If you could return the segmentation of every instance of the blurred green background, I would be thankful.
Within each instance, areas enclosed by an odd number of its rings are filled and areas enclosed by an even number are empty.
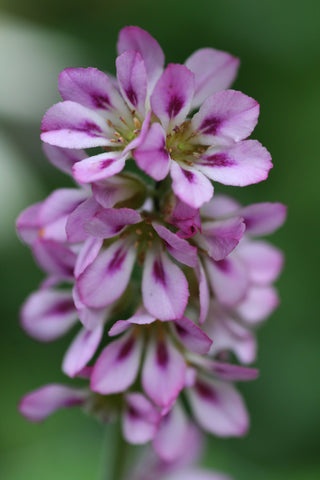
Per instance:
[[[262,201],[282,201],[290,206],[287,224],[271,239],[286,252],[286,268],[278,284],[282,300],[280,308],[259,331],[259,353],[257,365],[262,373],[258,381],[241,386],[251,413],[251,431],[246,438],[239,440],[211,439],[204,461],[207,465],[228,472],[239,480],[312,480],[320,478],[320,390],[319,357],[320,336],[318,279],[319,275],[319,162],[320,52],[320,3],[313,0],[196,0],[164,0],[160,2],[137,0],[93,0],[89,2],[69,0],[0,0],[0,114],[1,304],[0,367],[2,375],[0,428],[0,480],[34,480],[41,479],[96,480],[99,475],[103,429],[98,423],[75,410],[58,413],[42,425],[29,424],[16,413],[17,402],[24,393],[48,382],[64,381],[59,367],[62,356],[74,333],[52,344],[42,345],[25,336],[18,324],[19,308],[26,296],[36,288],[42,277],[29,252],[15,237],[14,219],[22,208],[45,197],[53,188],[70,185],[70,180],[49,165],[42,154],[39,136],[40,120],[46,109],[58,100],[57,79],[59,71],[68,66],[93,66],[114,72],[116,34],[125,25],[139,25],[155,36],[165,51],[167,61],[181,62],[197,48],[209,46],[225,50],[241,58],[241,69],[234,87],[257,99],[261,105],[260,123],[253,134],[272,152],[274,167],[267,182],[244,189],[229,189],[243,203]]]

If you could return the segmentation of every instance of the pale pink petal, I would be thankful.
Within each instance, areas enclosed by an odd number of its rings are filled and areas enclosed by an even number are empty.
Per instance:
[[[55,241],[43,239],[38,239],[33,244],[33,253],[37,262],[47,273],[60,276],[64,278],[72,278],[76,259],[75,253],[65,246]]]
[[[117,46],[117,50],[119,55],[128,50],[132,50],[140,53],[144,61],[148,77],[149,89],[151,91],[155,83],[162,73],[164,62],[164,54],[159,44],[149,33],[138,27],[134,26],[130,26],[123,28],[120,32]]]
[[[220,217],[237,214],[238,216],[238,210],[241,206],[235,199],[223,194],[215,194],[211,201],[203,205],[200,210],[201,216],[202,218],[207,217],[210,219],[219,219]]]
[[[165,227],[157,224],[153,222],[153,227],[159,236],[161,238],[165,241],[166,247],[169,253],[178,261],[192,268],[196,266],[198,261],[197,256],[197,248],[189,244],[189,242],[184,239],[179,237],[174,233],[169,230]]]
[[[229,381],[248,381],[253,380],[257,378],[259,374],[258,370],[254,368],[250,368],[223,362],[219,361],[212,360],[207,357],[193,357],[192,360],[195,365],[214,375],[222,380]]]
[[[39,202],[26,208],[26,209],[21,212],[16,221],[16,228],[20,238],[24,242],[30,245],[38,236],[40,225],[38,218],[39,213],[42,206],[43,202]]]
[[[119,240],[115,242],[105,250],[101,251],[95,259],[81,274],[78,279],[77,285],[80,297],[83,303],[88,306],[94,308],[102,308],[112,303],[119,298],[124,293],[130,278],[136,255],[136,250],[130,246],[126,240]]]
[[[227,185],[240,186],[245,186],[257,183],[266,179],[271,168],[272,164],[270,153],[256,140],[246,140],[230,146],[213,148],[208,150],[197,162],[196,167],[207,176],[213,180]],[[239,214],[243,216],[240,210]]]
[[[47,143],[43,143],[42,146],[45,154],[51,163],[57,168],[67,174],[72,174],[72,168],[73,164],[86,158],[87,156],[84,150],[73,149],[67,148],[61,148],[50,145]]]
[[[142,57],[140,53],[135,51],[130,50],[124,52],[116,59],[117,75],[120,90],[131,110],[135,110],[144,116],[147,91],[147,75],[145,65]]]
[[[272,312],[276,309],[279,304],[279,298],[277,292],[274,287],[270,286],[264,287],[251,287],[248,292],[244,300],[236,307],[236,311],[239,316],[249,325],[258,323],[264,320],[271,315]]]
[[[151,125],[145,139],[138,148],[134,151],[133,155],[138,167],[154,179],[158,181],[163,180],[169,172],[170,162],[168,151],[166,149],[166,142],[165,133],[162,127],[158,122]]]
[[[216,143],[216,144],[235,141],[237,142],[246,138],[251,134],[257,123],[259,112],[259,104],[252,98],[238,91],[230,90],[226,90],[217,93],[208,98],[203,104],[198,113],[192,118],[192,126],[194,130],[198,131],[201,138],[201,142],[209,144]]]
[[[142,221],[141,216],[135,210],[127,208],[118,208],[116,209],[104,209],[97,212],[95,214],[85,225],[85,230],[91,235],[95,237],[108,239],[119,234],[129,225],[133,225]]]
[[[178,350],[168,338],[158,338],[152,337],[149,341],[142,371],[142,384],[145,392],[153,401],[157,405],[163,407],[171,407],[171,406],[184,386],[186,367],[184,359]]]
[[[181,230],[177,234],[182,238],[189,238],[195,235],[199,231],[201,231],[201,221],[200,217],[199,210],[191,207],[180,200],[181,199],[176,198],[174,208],[171,215],[169,222]]]
[[[194,74],[184,66],[179,64],[169,64],[161,76],[156,85],[151,96],[151,106],[154,113],[160,120],[163,126],[166,131],[171,129],[176,125],[182,124],[190,110],[194,93]]]
[[[112,138],[112,134],[105,120],[98,113],[72,101],[65,101],[57,104],[50,108],[43,117],[41,128],[41,140],[52,145],[65,148],[78,149],[102,146],[106,146],[113,145],[108,138]]]
[[[144,307],[140,307],[134,315],[126,320],[118,320],[112,327],[109,331],[109,336],[115,336],[120,334],[132,327],[132,325],[148,325],[154,322],[156,319],[145,310]]]
[[[270,234],[282,226],[286,218],[287,211],[287,207],[280,203],[274,203],[266,202],[251,205],[241,208],[238,213],[243,216],[246,224],[246,232],[250,235],[265,235]]]
[[[242,436],[247,432],[249,425],[249,420],[248,413],[241,396],[231,384],[218,380],[199,379],[194,388],[188,390],[188,398],[190,402],[193,413],[197,421],[203,429],[209,432],[222,437],[238,436]]]
[[[146,256],[143,269],[142,288],[143,303],[148,312],[157,318],[164,321],[179,318],[182,316],[186,307],[189,295],[188,284],[183,272],[160,250],[158,251],[148,250]]]
[[[181,470],[160,480],[233,480],[232,478],[223,474],[215,472],[207,471],[200,469],[192,469],[185,470]]]
[[[245,230],[245,225],[241,217],[234,217],[223,220],[215,220],[202,223],[202,234],[197,237],[199,245],[207,252],[210,257],[217,261],[222,260],[230,254],[238,244]]]
[[[219,91],[228,89],[235,79],[239,65],[239,59],[225,52],[209,48],[203,48],[195,52],[186,60],[185,64],[189,70],[193,72],[195,76],[195,94],[192,105],[192,108],[198,108],[203,102],[208,97]]]
[[[143,395],[139,393],[131,393],[126,395],[126,407],[123,416],[123,421],[122,425],[124,438],[125,438],[127,442],[134,444],[143,444],[153,439],[157,431],[160,418],[160,414],[152,403]]]
[[[248,269],[249,277],[252,283],[259,285],[266,285],[275,281],[278,277],[282,269],[283,263],[283,255],[281,251],[269,243],[261,241],[248,241],[246,242],[241,242],[237,250],[237,253]]]
[[[89,157],[81,161],[74,164],[72,170],[74,178],[80,183],[90,183],[106,179],[122,171],[125,165],[125,161],[128,156],[123,153],[125,152],[107,152],[105,153],[101,153],[97,155]]]
[[[83,202],[70,214],[66,223],[66,231],[68,242],[73,243],[83,242],[87,239],[89,235],[85,228],[86,223],[91,220],[95,213],[101,209],[101,207],[93,197],[89,197],[88,199]]]
[[[211,199],[213,195],[213,187],[210,181],[201,172],[194,169],[185,169],[175,162],[171,161],[170,171],[172,179],[172,188],[176,196],[183,202],[195,209],[200,208],[203,204]]]
[[[19,404],[19,412],[30,421],[36,422],[40,422],[59,409],[67,407],[71,407],[84,404],[88,397],[88,393],[84,390],[74,388],[57,384],[51,384],[40,388],[24,396]]]
[[[91,378],[91,389],[94,391],[104,395],[122,392],[132,385],[137,375],[140,363],[140,359],[142,351],[142,342],[140,338],[137,338],[129,332],[119,339],[111,342],[101,353],[94,367]]]
[[[185,348],[193,352],[203,355],[208,353],[212,344],[212,341],[196,324],[186,317],[182,317],[181,319],[178,319],[172,322],[172,327],[174,332],[176,336]]]
[[[87,364],[91,359],[95,353],[102,338],[103,332],[103,325],[99,324],[94,330],[88,330],[84,328],[80,331],[71,344],[66,353],[63,360],[62,369],[65,374],[71,377],[76,376]]]
[[[50,289],[42,289],[30,295],[23,305],[21,312],[21,323],[24,330],[32,337],[44,342],[51,341],[65,334],[76,322],[78,316],[74,304],[71,292],[62,291]]]
[[[205,321],[207,317],[209,308],[210,294],[209,287],[206,275],[203,267],[201,262],[199,261],[198,267],[195,271],[199,284],[199,297],[200,305],[199,324],[202,325]]]
[[[91,237],[84,241],[83,245],[77,257],[77,258],[74,270],[74,275],[77,280],[80,275],[95,259],[100,251],[103,244],[103,239],[95,238]]]
[[[76,309],[78,313],[79,319],[83,325],[87,330],[96,330],[99,326],[104,324],[108,319],[110,312],[111,308],[107,307],[99,309],[90,308],[82,303],[78,293],[76,284],[73,289],[73,297]]]
[[[143,182],[137,177],[128,173],[120,173],[120,174],[98,182],[95,182],[92,186],[92,192],[97,202],[104,208],[111,208],[120,202],[129,201],[133,208],[142,204],[146,193],[146,188]]]

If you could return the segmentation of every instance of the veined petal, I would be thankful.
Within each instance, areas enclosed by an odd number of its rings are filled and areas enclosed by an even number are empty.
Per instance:
[[[120,172],[124,168],[126,159],[129,156],[124,154],[124,152],[107,152],[92,156],[74,164],[72,170],[74,178],[80,183],[89,183],[103,180]]]
[[[213,194],[213,187],[210,181],[198,170],[181,168],[174,160],[171,164],[170,170],[172,179],[172,189],[179,199],[194,209],[200,208],[203,204],[211,199]]]
[[[277,292],[275,288],[271,286],[267,286],[263,287],[251,287],[243,301],[236,307],[236,311],[245,322],[246,324],[250,325],[258,323],[266,319],[275,310],[279,303],[279,298]]]
[[[65,246],[57,242],[40,238],[34,242],[32,248],[34,256],[39,265],[49,274],[57,275],[64,278],[68,278],[73,277],[73,272],[76,260],[76,256],[74,252]]]
[[[30,295],[23,305],[21,312],[21,321],[23,329],[32,337],[45,342],[52,341],[66,333],[76,322],[78,316],[76,311],[71,292],[48,289],[42,289]]]
[[[57,168],[67,174],[72,174],[72,166],[77,162],[82,160],[87,157],[86,152],[83,150],[56,147],[47,143],[43,143],[42,147],[45,154],[51,163]]]
[[[256,140],[247,140],[228,147],[218,147],[210,149],[197,161],[196,167],[207,176],[213,180],[227,185],[240,186],[245,186],[257,183],[266,179],[271,168],[272,164],[270,153]]]
[[[248,269],[248,271],[251,282],[257,285],[267,285],[275,281],[281,272],[283,264],[283,254],[279,249],[268,243],[263,241],[248,241],[240,243],[237,253]]]
[[[78,279],[77,285],[80,297],[83,303],[88,306],[94,308],[102,308],[112,303],[119,298],[124,293],[130,278],[136,255],[136,250],[125,240],[122,239],[115,242],[105,250],[101,251],[95,259],[81,274]]]
[[[96,392],[103,394],[111,394],[125,391],[134,381],[137,375],[140,363],[140,359],[142,350],[142,341],[139,337],[135,337],[130,331],[119,339],[112,342],[103,350],[96,363],[91,376],[91,389]]]
[[[197,240],[200,246],[207,251],[208,255],[217,261],[222,260],[230,254],[238,244],[245,230],[245,225],[241,217],[234,217],[228,219],[204,222],[202,225],[202,234],[197,236]]]
[[[180,318],[183,314],[187,304],[189,295],[188,284],[183,272],[159,249],[159,251],[148,250],[146,256],[143,270],[142,287],[143,304],[149,312],[157,318],[164,321]]]
[[[91,220],[86,223],[85,230],[92,236],[100,238],[110,238],[121,233],[126,226],[135,224],[141,222],[142,220],[141,216],[135,210],[127,208],[120,208],[114,209],[104,209],[99,211],[93,216]]]
[[[265,202],[251,205],[241,208],[238,214],[244,217],[244,220],[246,224],[246,232],[250,235],[257,236],[270,234],[282,226],[286,218],[287,211],[287,207],[280,203],[275,203]]]
[[[127,442],[134,444],[143,444],[153,439],[157,431],[160,418],[160,414],[152,403],[143,395],[139,393],[131,393],[126,395],[126,407],[123,416],[123,422],[122,426],[123,430],[123,435]]]
[[[144,390],[153,401],[157,405],[161,407],[170,407],[177,397],[184,386],[186,367],[184,359],[177,349],[167,337],[157,338],[154,336],[149,341],[142,371],[142,383]]]
[[[168,252],[178,261],[184,264],[193,268],[197,265],[198,260],[197,255],[197,248],[190,245],[188,241],[184,239],[179,237],[174,233],[169,230],[165,227],[154,222],[151,224],[159,236],[161,238],[165,241]]]
[[[63,360],[62,369],[65,374],[71,377],[75,377],[87,364],[91,359],[95,353],[102,338],[103,332],[103,325],[99,324],[94,330],[89,330],[82,328],[71,344],[66,353]]]
[[[188,390],[188,398],[197,421],[204,430],[222,437],[238,436],[242,436],[248,431],[249,421],[248,413],[241,396],[233,386],[225,382],[218,380],[210,380],[198,379],[194,388]]]
[[[170,159],[169,155],[165,147],[166,138],[165,133],[162,127],[158,122],[151,125],[145,139],[138,148],[134,151],[133,155],[138,167],[149,175],[154,179],[158,181],[163,180],[167,175],[169,173]]]
[[[164,63],[164,54],[158,42],[146,31],[136,26],[129,26],[124,28],[120,32],[117,47],[118,54],[121,55],[124,51],[132,50],[140,53],[144,61],[148,77],[148,83],[149,91],[152,91],[153,87],[160,76],[162,72]]]
[[[231,142],[238,142],[248,137],[252,132],[256,126],[259,114],[259,104],[252,98],[238,91],[230,90],[226,90],[217,93],[208,98],[201,107],[198,113],[193,116],[192,123],[193,129],[197,131],[202,139],[201,142],[206,144]]]
[[[51,384],[40,388],[24,396],[20,402],[19,407],[20,413],[30,421],[36,422],[40,422],[59,409],[84,404],[88,397],[88,393],[84,390],[74,388],[57,384]]]
[[[117,75],[118,80],[121,92],[123,96],[126,100],[129,106],[129,108],[135,110],[144,116],[147,91],[147,73],[143,58],[139,52],[130,50],[124,52],[116,59]]]
[[[98,113],[72,101],[65,101],[52,106],[46,113],[43,118],[41,128],[42,132],[41,137],[42,141],[51,145],[66,148],[78,149],[102,146],[108,146],[113,145],[108,138],[112,138],[112,134],[105,120]]]
[[[160,120],[166,132],[174,127],[173,126],[181,124],[185,119],[190,110],[194,93],[194,74],[184,66],[179,64],[169,64],[161,76],[156,85],[151,96],[151,106],[154,113]]]
[[[233,82],[236,76],[240,62],[239,59],[226,52],[221,51],[210,48],[203,48],[195,52],[186,60],[185,64],[189,70],[193,72],[195,76],[195,93],[192,104],[192,108],[198,108],[204,101],[208,97],[219,91],[228,89]]]
[[[186,317],[183,317],[172,322],[172,328],[176,336],[185,348],[191,351],[199,354],[204,355],[208,353],[212,344],[212,340],[192,321]]]

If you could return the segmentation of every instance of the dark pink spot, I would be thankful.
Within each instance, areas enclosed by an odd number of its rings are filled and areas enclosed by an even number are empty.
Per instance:
[[[157,348],[156,352],[157,362],[161,367],[166,367],[168,363],[169,359],[168,351],[167,348],[166,344],[162,341],[159,341],[157,344]]]
[[[191,171],[183,169],[182,170],[182,171],[184,175],[187,179],[190,182],[188,183],[193,183],[194,179],[194,175]]]
[[[99,169],[103,170],[104,169],[111,165],[114,161],[114,159],[106,159],[102,161],[99,164]]]
[[[177,323],[175,323],[175,327],[177,331],[178,334],[183,337],[189,334],[188,333],[188,332],[184,327]]]
[[[93,134],[93,132],[97,132],[102,133],[102,131],[100,127],[94,123],[89,121],[84,121],[80,128],[75,128],[75,130],[83,130],[88,132],[89,133]]]
[[[154,261],[153,270],[153,274],[156,279],[156,281],[161,283],[164,285],[166,285],[166,277],[165,272],[163,268],[162,262],[160,260],[156,260]]]
[[[131,405],[129,405],[128,408],[128,415],[133,419],[139,419],[141,418],[141,414],[140,413],[136,408]]]
[[[215,262],[216,267],[222,271],[226,273],[228,273],[232,270],[230,261],[226,260],[228,259],[222,259],[224,260],[216,261]]]
[[[92,96],[93,101],[94,105],[96,108],[107,109],[111,106],[110,101],[108,96],[96,94]]]
[[[110,272],[115,271],[121,268],[122,264],[126,257],[126,253],[123,251],[121,247],[120,247],[115,253],[108,266],[108,271]]]
[[[216,393],[212,387],[198,380],[197,381],[195,387],[196,390],[199,395],[200,396],[204,399],[208,401],[212,401],[213,402],[218,403],[218,398]]]
[[[61,315],[70,313],[74,311],[75,310],[74,303],[72,299],[64,299],[59,301],[48,310],[46,311],[47,315]]]
[[[174,95],[170,100],[167,110],[167,112],[170,118],[172,118],[176,116],[180,111],[182,108],[184,103],[182,98],[176,95]]]
[[[221,121],[219,118],[215,117],[208,117],[210,118],[206,118],[202,123],[199,130],[204,134],[212,134],[212,135],[216,134]]]
[[[218,153],[213,155],[205,157],[201,162],[199,162],[201,165],[206,166],[227,167],[231,166],[235,164],[236,163],[229,158],[225,153]]]
[[[132,87],[131,86],[126,90],[126,94],[130,102],[136,107],[138,103],[137,95],[136,94]]]
[[[131,336],[124,344],[121,348],[118,354],[117,358],[118,360],[122,360],[128,356],[132,350],[134,345],[134,338]]]

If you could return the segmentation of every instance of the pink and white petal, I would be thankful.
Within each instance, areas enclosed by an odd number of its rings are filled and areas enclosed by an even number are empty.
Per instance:
[[[175,334],[178,339],[186,349],[199,354],[204,355],[208,353],[212,344],[212,341],[201,328],[200,328],[192,321],[186,317],[183,317],[172,322],[172,328]]]
[[[200,210],[201,217],[203,218],[207,217],[209,219],[218,219],[224,216],[235,215],[239,215],[238,211],[241,206],[236,200],[226,195],[220,194],[215,194],[211,201],[203,205]]]
[[[148,325],[156,321],[156,318],[151,315],[142,307],[137,310],[137,311],[134,315],[126,320],[118,320],[111,328],[108,332],[109,336],[115,336],[120,334],[129,329],[133,325]]]
[[[213,187],[210,181],[200,171],[193,169],[193,170],[180,167],[176,162],[171,161],[170,171],[172,179],[172,188],[176,196],[183,202],[195,209],[200,207],[211,199],[213,195]]]
[[[87,191],[81,189],[67,188],[55,190],[51,195],[49,195],[43,203],[38,218],[42,225],[45,225],[55,221],[61,217],[68,215],[82,202],[87,199],[89,194]]]
[[[182,271],[168,258],[166,254],[159,249],[159,251],[154,251],[150,249],[147,252],[144,264],[142,283],[142,294],[144,306],[150,314],[163,321],[172,320],[182,316],[187,305],[189,294],[188,283]]]
[[[39,202],[26,208],[26,209],[21,212],[16,221],[16,228],[20,238],[24,242],[29,245],[33,243],[33,242],[38,236],[40,225],[38,218],[43,202]]]
[[[88,397],[88,392],[84,390],[74,388],[58,384],[49,384],[29,393],[23,397],[19,404],[19,412],[30,421],[37,422],[41,422],[57,410],[67,407],[71,407],[84,404]]]
[[[94,111],[87,108],[77,103],[70,101],[66,101],[53,105],[45,114],[42,121],[41,128],[42,133],[41,138],[45,143],[64,148],[79,149],[102,146],[108,146],[113,145],[108,138],[113,136],[104,118]]]
[[[174,208],[171,215],[169,222],[176,226],[176,227],[181,229],[177,234],[182,238],[189,238],[195,235],[199,231],[201,231],[201,221],[200,217],[199,210],[191,207],[180,200],[181,199],[176,198]]]
[[[121,55],[124,51],[132,50],[140,53],[144,61],[148,77],[148,86],[149,92],[152,91],[153,87],[160,76],[162,72],[164,64],[164,54],[158,42],[146,31],[136,26],[129,26],[124,28],[120,32],[117,47],[118,54]]]
[[[237,253],[246,266],[248,271],[251,282],[257,285],[267,285],[273,282],[278,278],[283,266],[283,254],[279,249],[268,243],[263,241],[244,241],[246,242],[241,242],[237,250]]]
[[[101,353],[94,367],[91,377],[91,390],[105,395],[123,392],[132,385],[138,373],[143,344],[141,338],[134,336],[130,331],[119,339],[111,342]]]
[[[142,221],[141,216],[135,210],[127,208],[120,208],[114,209],[104,209],[97,212],[85,225],[85,230],[94,237],[101,238],[110,238],[119,234],[129,225],[133,225]]]
[[[270,285],[265,287],[251,287],[248,292],[244,300],[236,307],[236,311],[246,324],[250,325],[254,325],[261,322],[271,315],[272,312],[276,309],[279,304],[279,298],[276,289]]]
[[[110,312],[110,307],[107,307],[99,309],[90,308],[82,303],[78,293],[76,284],[73,289],[73,297],[76,308],[78,313],[79,319],[83,325],[87,330],[93,330],[97,329],[100,325],[104,325],[108,319]]]
[[[197,253],[197,248],[190,245],[188,241],[178,236],[163,226],[153,222],[152,225],[155,230],[159,236],[161,238],[165,241],[166,247],[169,253],[178,261],[192,268],[196,266],[198,262]]]
[[[218,380],[198,379],[194,388],[187,391],[188,398],[194,415],[197,421],[204,430],[221,437],[242,436],[247,432],[249,425],[249,418],[248,413],[242,398],[235,388],[231,384]]]
[[[92,263],[82,272],[78,278],[77,285],[81,301],[89,307],[96,308],[102,308],[110,304],[119,299],[124,292],[129,282],[136,255],[136,250],[125,240],[122,239],[115,242],[105,250],[101,251]]]
[[[34,256],[37,262],[47,273],[59,276],[63,278],[73,278],[73,272],[76,260],[76,256],[74,252],[65,246],[57,242],[40,238],[34,242],[32,248]]]
[[[188,433],[189,422],[179,402],[176,402],[175,404],[168,414],[162,417],[158,430],[152,445],[158,456],[165,462],[173,462],[183,455],[185,448],[185,440]]]
[[[185,381],[186,365],[184,359],[177,349],[169,339],[164,336],[160,339],[153,336],[149,341],[142,370],[142,381],[143,389],[156,405],[166,408],[170,408],[175,401],[184,386]]]
[[[126,395],[126,407],[122,419],[122,424],[123,434],[126,441],[132,444],[143,444],[153,439],[157,431],[160,418],[160,414],[153,404],[141,393],[131,393]]]
[[[80,204],[69,216],[66,225],[66,230],[67,238],[69,243],[77,243],[85,241],[89,235],[85,228],[86,223],[92,219],[93,217],[101,208],[100,204],[93,197],[89,197],[89,198]]]
[[[65,334],[69,330],[71,329],[76,322],[78,317],[73,300],[71,292],[62,291],[50,289],[42,289],[30,295],[22,306],[21,313],[21,324],[24,330],[32,337],[40,341],[46,342],[54,340]]]
[[[188,468],[190,469],[184,470],[184,469],[164,477],[160,480],[233,480],[232,478],[223,474],[217,472],[207,471],[200,469]]]
[[[178,64],[169,64],[158,81],[154,89],[150,100],[152,109],[154,113],[160,120],[165,130],[169,131],[175,126],[181,124],[186,118],[190,110],[194,93],[194,75],[189,69],[182,65]]]
[[[223,260],[226,257],[235,249],[243,235],[245,230],[245,225],[242,217],[235,217],[222,220],[215,220],[207,222],[203,222],[202,227],[202,235],[197,236],[201,245],[207,252],[210,257],[217,261]]]
[[[239,214],[244,217],[244,220],[246,224],[246,233],[253,236],[258,235],[258,236],[270,234],[282,226],[286,218],[287,211],[287,207],[280,203],[274,203],[267,202],[263,203],[258,203],[241,208]]]
[[[228,255],[228,257],[218,262],[216,262],[208,258],[205,259],[205,266],[209,282],[214,293],[218,300],[223,304],[227,306],[233,306],[240,302],[245,296],[249,287],[249,282],[247,270],[242,262],[235,256]]]
[[[139,168],[145,172],[154,179],[158,181],[163,180],[169,172],[170,162],[170,158],[165,146],[166,144],[166,136],[162,126],[158,123],[151,124],[151,126],[144,140],[138,148],[134,151],[133,156]]]
[[[139,202],[140,198],[142,203],[146,193],[146,188],[139,178],[129,174],[120,174],[104,180],[96,182],[92,185],[92,192],[97,202],[104,208],[113,208],[117,203],[129,200]]]
[[[236,381],[248,381],[253,380],[257,378],[259,374],[258,370],[254,368],[250,368],[223,362],[219,361],[212,360],[206,357],[194,357],[193,362],[194,364],[212,374],[222,380],[235,382]]]
[[[247,140],[233,145],[229,147],[219,147],[208,150],[205,155],[197,161],[196,167],[207,176],[213,180],[226,185],[241,186],[245,186],[261,182],[267,178],[269,172],[272,167],[272,162],[270,154],[257,140]],[[241,211],[237,213],[242,215]]]
[[[239,59],[226,52],[221,51],[210,48],[203,48],[193,53],[185,62],[186,67],[194,73],[195,77],[195,93],[192,104],[192,108],[198,108],[204,101],[208,97],[219,91],[228,89],[233,82],[236,76],[240,62]]]
[[[92,156],[74,164],[72,170],[75,180],[82,184],[94,182],[106,179],[122,171],[125,165],[125,161],[128,157],[128,155],[124,155],[124,152],[107,152]]]
[[[91,237],[84,241],[83,245],[77,257],[77,258],[74,270],[74,275],[77,280],[80,275],[95,259],[99,253],[103,244],[103,239],[95,238]]]
[[[149,110],[145,117],[144,121],[143,121],[139,135],[134,138],[125,148],[123,151],[123,155],[127,155],[128,154],[132,155],[132,151],[137,148],[144,142],[146,137],[149,130],[152,112]]]
[[[86,152],[83,150],[56,147],[47,143],[43,143],[42,146],[45,154],[51,163],[57,168],[67,174],[72,174],[72,166],[77,162],[82,160],[87,157]]]
[[[102,338],[103,332],[103,325],[99,324],[94,330],[89,330],[82,328],[69,347],[64,357],[62,365],[62,371],[70,377],[75,377],[87,364],[91,359],[95,353]]]
[[[138,112],[144,117],[147,91],[147,73],[143,58],[139,52],[131,50],[122,53],[116,60],[117,76],[120,90],[130,109]]]
[[[199,324],[202,325],[206,320],[208,313],[209,309],[210,295],[209,287],[207,279],[202,263],[199,260],[198,266],[195,271],[199,284],[199,299],[200,305]]]
[[[210,144],[229,143],[234,141],[238,142],[248,137],[252,132],[256,126],[259,114],[259,104],[252,98],[238,91],[232,90],[227,90],[217,93],[208,98],[201,107],[198,113],[193,116],[192,123],[193,130],[197,130],[201,138],[201,143]]]
[[[112,80],[103,72],[95,68],[90,67],[88,68],[68,68],[61,72],[59,76],[59,91],[63,100],[69,100],[80,104],[90,109],[97,110],[102,113],[106,111],[117,112],[121,112],[122,115],[126,115],[128,112],[126,105],[121,96],[113,84]]]

